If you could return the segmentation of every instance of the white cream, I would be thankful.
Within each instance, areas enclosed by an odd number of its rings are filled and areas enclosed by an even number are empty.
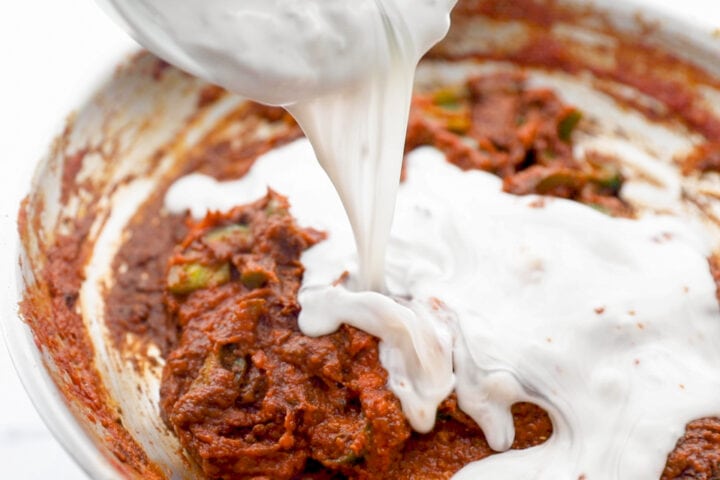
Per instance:
[[[319,166],[307,141],[301,140],[263,156],[241,181],[221,183],[197,174],[178,180],[168,193],[165,204],[174,211],[189,209],[199,218],[208,209],[225,209],[263,196],[267,185],[290,197],[293,215],[304,225],[329,231],[329,237],[301,257],[307,269],[300,295],[302,329],[312,336],[332,331],[343,321],[382,337],[381,358],[391,377],[391,385],[418,430],[432,425],[435,404],[455,387],[463,409],[480,423],[494,448],[503,451],[512,440],[513,430],[509,407],[516,401],[532,401],[549,410],[556,432],[544,445],[523,451],[509,451],[472,464],[457,474],[456,478],[549,479],[658,479],[669,453],[689,420],[720,413],[716,400],[720,397],[720,317],[706,258],[709,249],[702,234],[676,218],[650,217],[634,221],[612,218],[570,201],[549,199],[544,208],[532,208],[535,197],[517,197],[502,193],[500,179],[481,172],[464,172],[446,163],[441,153],[429,148],[416,151],[409,157],[407,181],[400,185],[396,217],[388,248],[387,285],[393,299],[373,292],[354,292],[331,283],[345,270],[358,271],[352,232],[336,192]]]
[[[262,103],[287,106],[314,146],[317,156],[338,190],[353,228],[360,261],[355,287],[361,290],[385,291],[384,270],[385,250],[393,216],[415,68],[421,56],[445,35],[449,27],[449,13],[457,0],[183,0],[98,0],[116,15],[144,46],[174,64],[194,74]]]
[[[418,58],[445,35],[449,26],[448,13],[457,0],[122,0],[97,0],[145,47],[182,69],[260,102],[275,105],[288,105],[306,101],[365,82],[374,70],[386,68],[389,57],[387,32],[394,31],[408,56]]]
[[[648,218],[636,222],[613,219],[568,201],[550,201],[544,209],[531,208],[532,199],[501,194],[499,180],[481,172],[461,173],[430,148],[415,153],[399,197],[396,220],[389,245],[414,68],[421,55],[446,33],[451,0],[101,0],[113,8],[144,45],[180,67],[260,102],[287,106],[303,127],[338,194],[318,165],[306,140],[264,156],[242,181],[222,185],[199,175],[180,180],[167,195],[167,206],[176,212],[189,207],[199,217],[209,208],[225,209],[263,196],[266,184],[289,196],[299,223],[328,231],[330,237],[303,255],[307,271],[301,290],[300,326],[309,336],[333,332],[343,321],[381,337],[381,360],[390,373],[389,387],[397,394],[413,427],[422,432],[433,428],[436,406],[455,388],[461,407],[481,425],[493,449],[506,451],[514,437],[510,406],[517,401],[532,401],[549,410],[556,432],[546,444],[526,451],[505,453],[467,467],[457,478],[550,479],[657,479],[667,454],[689,420],[718,412],[713,403],[719,397],[720,318],[706,261],[707,245],[685,224],[666,218]],[[344,270],[352,272],[350,285],[332,286]]]
[[[358,296],[331,289],[308,290],[304,308],[310,313],[313,305],[337,304],[337,309],[364,312],[363,328],[396,347],[383,350],[383,363],[391,370],[391,387],[403,402],[403,409],[414,428],[426,432],[433,427],[436,407],[453,387],[450,336],[434,328],[431,322],[377,292],[386,293],[385,274],[386,248],[395,209],[415,68],[421,56],[447,33],[450,11],[456,0],[199,0],[106,0],[145,46],[184,69],[266,104],[284,104],[295,117],[314,147],[318,160],[331,179],[344,206],[354,234],[358,264],[351,277],[351,290],[366,292]],[[329,333],[338,327],[344,319],[330,316],[323,326],[300,325],[309,334]]]

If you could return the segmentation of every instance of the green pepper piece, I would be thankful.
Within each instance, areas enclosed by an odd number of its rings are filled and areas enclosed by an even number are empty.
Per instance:
[[[363,455],[358,454],[354,452],[349,452],[349,453],[338,458],[330,460],[326,463],[333,465],[342,466],[340,465],[349,466],[358,464],[364,459]]]
[[[271,198],[269,201],[264,211],[267,216],[285,216],[290,215],[288,211],[277,199]]]
[[[549,175],[539,181],[536,186],[537,192],[541,194],[545,193],[555,188],[563,186],[575,187],[580,183],[578,177],[574,172],[566,170],[560,170]]]
[[[250,269],[246,270],[243,270],[240,277],[241,282],[249,289],[253,289],[260,288],[268,282],[269,278],[268,274],[263,270],[255,270]]]
[[[446,120],[446,125],[447,129],[454,133],[462,135],[466,134],[470,130],[471,126],[470,118],[464,115],[453,115]]]
[[[219,354],[220,358],[220,362],[225,369],[234,373],[236,382],[241,383],[248,369],[248,362],[244,356],[238,354],[242,352],[236,352],[236,345],[232,344],[226,344],[221,347]]]
[[[612,215],[610,210],[606,207],[602,205],[595,203],[589,203],[586,205],[604,214],[608,215]]]
[[[608,189],[613,192],[619,192],[622,186],[623,178],[620,170],[618,166],[611,163],[607,163],[599,166],[591,178],[591,181],[601,187]]]
[[[582,113],[578,110],[572,110],[561,119],[557,126],[558,135],[561,140],[565,142],[569,142],[573,131],[579,123],[582,118]]]
[[[203,388],[211,383],[213,370],[219,367],[219,363],[216,354],[210,353],[204,360],[196,378],[191,382],[190,390],[199,388]]]
[[[246,371],[248,366],[247,361],[244,357],[237,357],[234,361],[232,366],[232,370],[236,373],[242,376]]]
[[[230,279],[230,267],[228,263],[212,266],[208,266],[197,263],[182,264],[174,265],[170,268],[167,277],[167,288],[171,293],[180,295],[187,294],[199,289],[215,287],[227,283]]]
[[[447,109],[459,109],[461,100],[467,97],[468,93],[466,88],[463,86],[448,86],[436,90],[433,94],[433,103]]]
[[[607,188],[614,192],[619,191],[622,185],[622,176],[618,173],[603,179],[600,179],[596,182],[601,186]]]

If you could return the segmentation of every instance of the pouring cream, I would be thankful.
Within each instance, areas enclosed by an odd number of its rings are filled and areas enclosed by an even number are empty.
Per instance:
[[[393,215],[415,67],[421,56],[445,35],[449,27],[449,13],[457,0],[184,0],[99,0],[145,47],[182,69],[259,102],[287,107],[312,143],[318,158],[338,190],[353,227],[360,261],[357,288],[383,291],[385,249]]]
[[[519,197],[503,193],[501,179],[481,171],[463,172],[448,163],[441,152],[428,147],[413,151],[407,160],[406,179],[399,188],[398,205],[388,249],[387,286],[397,301],[374,292],[354,292],[330,285],[345,271],[355,269],[352,231],[331,183],[317,164],[308,140],[301,140],[260,157],[245,178],[229,183],[196,174],[179,179],[167,194],[165,204],[174,211],[202,217],[207,209],[224,210],[263,197],[268,186],[290,197],[291,212],[301,225],[327,230],[328,238],[303,254],[306,271],[302,282],[300,326],[308,334],[321,335],[345,322],[380,336],[381,361],[390,374],[390,384],[416,428],[424,426],[424,412],[433,416],[432,400],[455,388],[462,409],[478,422],[494,450],[507,450],[514,435],[510,405],[524,400],[540,405],[551,415],[554,433],[544,444],[527,450],[512,450],[472,463],[456,474],[456,479],[562,480],[658,480],[671,450],[689,421],[720,413],[720,314],[706,258],[710,250],[703,233],[673,217],[650,216],[636,220],[613,218],[570,200],[546,199],[544,208],[536,208],[536,196]]]
[[[357,268],[351,268],[350,291],[335,300],[339,312],[356,309],[365,297],[387,311],[369,310],[365,320],[354,325],[383,339],[396,361],[384,363],[391,375],[390,388],[396,393],[412,426],[419,431],[432,430],[437,406],[452,391],[453,377],[450,345],[438,335],[433,323],[377,292],[385,292],[385,252],[395,209],[415,68],[422,55],[446,34],[449,27],[449,14],[456,0],[213,0],[117,0],[103,0],[143,45],[181,68],[260,102],[285,106],[295,117],[312,144],[318,160],[334,184],[352,226],[357,252]],[[301,292],[300,301],[307,312],[337,296],[340,290],[326,286]],[[335,329],[346,318],[317,329],[300,320],[306,333],[318,335]],[[397,322],[400,335],[389,334]]]
[[[410,163],[407,182],[401,187],[396,221],[391,236],[414,68],[421,55],[445,34],[454,0],[191,0],[106,0],[145,46],[182,68],[260,102],[286,106],[299,122],[313,147],[304,140],[263,157],[241,181],[223,185],[196,174],[178,181],[165,198],[168,209],[203,215],[208,208],[225,208],[260,197],[268,184],[289,197],[299,223],[328,231],[330,237],[302,256],[307,269],[300,295],[300,326],[307,335],[323,335],[346,322],[381,338],[381,362],[390,374],[389,384],[413,427],[422,432],[432,429],[437,405],[455,389],[461,407],[482,427],[493,449],[508,450],[514,435],[510,406],[519,400],[537,403],[551,414],[554,436],[541,446],[521,452],[510,452],[467,466],[457,478],[622,479],[658,479],[666,456],[688,420],[717,413],[720,325],[712,280],[706,266],[707,246],[687,225],[663,218],[650,218],[635,222],[609,218],[580,205],[558,200],[539,210],[529,206],[530,201],[502,194],[497,180],[481,172],[462,173],[445,163],[438,152],[423,149]],[[352,275],[347,286],[333,284],[346,269]],[[674,241],[660,244],[654,239],[669,234]],[[316,156],[332,184],[317,165]]]

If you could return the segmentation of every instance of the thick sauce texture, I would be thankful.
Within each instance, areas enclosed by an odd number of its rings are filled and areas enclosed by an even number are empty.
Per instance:
[[[464,466],[493,454],[477,424],[460,410],[453,394],[440,406],[434,430],[426,435],[411,431],[396,397],[387,389],[387,375],[378,358],[378,339],[346,325],[334,334],[310,339],[299,331],[297,292],[303,277],[300,253],[323,239],[323,232],[299,228],[289,213],[286,199],[271,190],[263,200],[222,213],[211,213],[201,221],[182,226],[176,217],[168,216],[153,228],[167,227],[186,238],[179,242],[159,237],[151,259],[168,264],[155,277],[155,286],[139,285],[137,295],[165,296],[164,320],[147,316],[156,337],[168,325],[168,334],[159,336],[170,353],[163,374],[161,400],[162,416],[209,478],[391,478],[449,478]],[[581,121],[581,112],[562,103],[551,90],[526,88],[522,75],[499,74],[472,78],[465,84],[415,96],[406,150],[430,144],[445,152],[448,160],[464,169],[484,169],[504,177],[504,189],[515,194],[539,193],[574,199],[616,216],[632,216],[631,208],[618,198],[622,178],[613,159],[590,154],[585,158],[574,158],[572,151],[572,131]],[[717,434],[720,424],[716,419],[703,419],[693,423],[670,456],[662,478],[714,478],[720,444]],[[552,425],[544,410],[526,403],[513,406],[516,436],[513,448],[526,448],[543,443],[552,433]],[[197,157],[210,156],[215,175],[226,176],[223,166],[242,155],[227,144],[211,145]],[[132,279],[141,277],[145,268],[138,264],[125,272],[122,303],[133,304]],[[121,249],[117,261],[132,257],[153,234],[136,236]],[[144,215],[152,217],[161,206],[157,200],[147,206]],[[263,110],[262,116],[272,122],[283,117]],[[469,149],[467,138],[475,139],[479,147]],[[141,330],[142,317],[138,317],[132,331]],[[122,300],[110,294],[111,307]],[[248,154],[247,169],[254,157]],[[147,229],[142,222],[135,229]]]
[[[296,320],[300,309],[296,297],[304,269],[299,261],[301,252],[323,238],[321,233],[298,228],[289,213],[285,199],[272,191],[262,200],[223,214],[212,214],[196,224],[168,262],[167,308],[183,331],[178,346],[168,358],[163,377],[161,404],[167,421],[210,478],[324,478],[334,475],[351,478],[408,477],[444,478],[469,462],[491,454],[479,428],[449,398],[440,410],[437,430],[427,435],[413,435],[396,398],[386,387],[387,375],[378,358],[378,342],[374,337],[346,325],[337,332],[317,339],[301,334]],[[514,408],[520,432],[515,447],[524,448],[541,442],[551,434],[551,423],[537,407],[521,403]]]
[[[432,145],[445,153],[448,161],[465,170],[478,169],[494,173],[504,178],[504,191],[518,195],[533,194],[548,195],[576,200],[617,216],[632,216],[631,208],[618,197],[623,180],[615,160],[593,152],[582,158],[576,158],[572,151],[572,132],[582,120],[582,113],[573,107],[562,103],[551,89],[526,88],[523,75],[513,72],[470,78],[465,85],[441,89],[430,95],[415,96],[409,124],[406,151],[425,145]]]
[[[107,293],[106,323],[122,351],[128,337],[158,348],[169,361],[163,388],[163,415],[210,478],[282,478],[290,473],[299,478],[385,477],[392,478],[448,478],[463,465],[491,454],[478,426],[458,409],[452,395],[443,405],[433,431],[425,436],[413,432],[401,421],[385,442],[403,440],[391,446],[363,431],[355,439],[327,434],[321,440],[319,412],[331,413],[339,422],[325,432],[357,432],[358,425],[373,423],[354,393],[360,373],[378,381],[384,373],[376,358],[376,339],[347,327],[325,338],[301,340],[332,360],[318,375],[312,369],[313,349],[280,357],[277,348],[285,342],[258,335],[275,331],[285,338],[300,339],[293,313],[278,306],[293,304],[292,293],[303,270],[300,265],[278,267],[269,252],[261,263],[265,272],[273,265],[275,277],[261,287],[251,289],[238,280],[239,268],[230,266],[228,282],[182,295],[164,292],[169,258],[184,264],[186,251],[193,243],[199,246],[199,259],[216,258],[200,238],[213,229],[238,222],[237,212],[248,212],[253,234],[264,235],[271,222],[257,204],[210,218],[200,226],[186,225],[182,217],[168,214],[161,206],[167,183],[137,213],[127,229],[128,235],[114,262],[115,282]],[[509,84],[482,77],[475,84],[415,97],[406,150],[430,144],[446,153],[449,161],[465,169],[483,169],[499,174],[513,193],[541,193],[575,199],[618,216],[633,215],[617,195],[622,180],[609,159],[574,159],[561,123],[571,125],[576,114],[563,118],[565,108],[551,92],[525,89],[519,76]],[[695,88],[700,84],[718,85],[702,71],[632,37],[619,37],[604,17],[593,11],[593,22],[606,22],[604,29],[624,45],[613,54],[614,62],[597,64],[574,52],[575,46],[554,36],[554,25],[582,20],[589,12],[568,10],[554,1],[522,0],[511,2],[461,2],[456,10],[455,37],[463,36],[462,22],[481,14],[498,21],[517,20],[528,22],[530,40],[520,50],[498,50],[491,53],[456,53],[441,47],[431,54],[440,59],[498,60],[577,74],[587,70],[597,79],[626,85],[660,103],[654,110],[612,90],[607,93],[653,120],[682,123],[707,141],[687,158],[678,159],[687,173],[719,171],[720,121]],[[96,431],[112,464],[130,478],[166,478],[123,423],[95,366],[94,351],[78,307],[78,295],[94,240],[89,226],[100,214],[93,209],[67,226],[71,233],[40,241],[45,258],[30,266],[41,281],[26,293],[20,307],[40,349],[53,360],[60,373],[54,377],[64,398]],[[282,110],[251,105],[236,113],[244,118],[257,118],[257,125],[287,123],[287,128],[265,141],[249,142],[208,137],[172,179],[189,171],[201,171],[222,179],[243,176],[257,156],[300,135]],[[661,479],[720,479],[720,419],[708,418],[691,422],[669,457]],[[101,190],[76,178],[88,152],[85,147],[73,152],[69,147],[70,127],[54,153],[63,163],[62,204],[82,191],[100,205]],[[539,408],[524,403],[513,408],[516,430],[515,448],[541,443],[553,431],[547,416]],[[316,416],[305,423],[285,424],[285,418],[305,417],[305,409],[285,399],[316,395],[326,386],[276,381],[282,368],[294,370],[298,378],[341,376],[344,383],[335,383],[320,405],[309,405]],[[250,335],[272,347],[274,376],[253,380],[260,390],[249,390],[239,382],[253,379],[251,363],[267,355],[264,348],[254,347],[252,357],[241,357],[230,344],[246,342]],[[44,196],[28,196],[18,218],[22,243],[27,249],[42,229],[40,214],[45,212]],[[231,339],[215,327],[240,328],[218,318],[232,310],[247,328]],[[321,238],[293,227],[291,219],[284,219],[292,237],[308,244]],[[397,401],[375,389],[373,394],[385,401],[387,419],[397,419]],[[182,310],[202,309],[204,319],[178,324]],[[222,95],[218,89],[205,90],[199,106],[209,105]],[[720,259],[710,261],[720,297]],[[256,316],[247,304],[253,299],[263,303]],[[168,65],[160,63],[152,76],[157,81]],[[371,471],[369,462],[377,469],[390,458],[394,459],[388,469]],[[342,466],[330,461],[343,459],[340,452],[353,453]],[[218,302],[192,306],[193,298]],[[270,409],[261,414],[263,391]],[[267,422],[269,411],[283,423]],[[348,360],[362,357],[364,363],[347,365]],[[251,466],[242,463],[242,456],[255,459]],[[335,350],[353,344],[359,351]],[[246,427],[231,428],[221,418]],[[321,409],[344,404],[339,412]],[[524,109],[532,114],[512,117]],[[228,248],[238,249],[242,246],[228,242]],[[189,243],[181,243],[190,230]],[[276,388],[266,387],[275,378]],[[185,370],[186,378],[174,377]]]

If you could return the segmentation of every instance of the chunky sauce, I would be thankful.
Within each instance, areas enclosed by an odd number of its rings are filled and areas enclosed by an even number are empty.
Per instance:
[[[67,397],[94,410],[117,460],[135,472],[159,474],[123,428],[118,416],[106,406],[102,384],[93,368],[92,352],[79,315],[72,307],[81,281],[83,233],[81,228],[76,235],[59,238],[54,246],[48,246],[50,260],[45,271],[57,309],[45,308],[36,299],[46,295],[44,291],[30,291],[23,306],[23,313],[33,328],[37,338],[60,363],[63,370],[74,374],[75,380],[67,385],[63,391]],[[179,217],[156,215],[161,209],[162,199],[158,197],[139,214],[158,220],[157,228],[168,227],[173,233],[159,239],[149,231],[134,238],[153,239],[151,250],[142,254],[140,245],[132,240],[126,243],[117,259],[117,265],[137,254],[127,273],[123,292],[110,301],[110,308],[124,304],[126,308],[125,323],[109,320],[109,326],[120,340],[127,331],[135,331],[148,341],[157,340],[166,353],[176,348],[178,325],[160,308],[150,315],[145,308],[132,309],[133,300],[140,299],[140,304],[158,305],[157,299],[162,298],[164,271],[154,273],[148,283],[132,285],[132,279],[140,279],[143,257],[150,259],[154,269],[162,267],[176,242],[186,234],[187,230]],[[471,420],[445,430],[447,418],[440,414],[433,432],[427,435],[411,433],[403,452],[405,463],[396,467],[403,472],[396,478],[407,478],[422,468],[429,468],[423,463],[435,457],[438,476],[447,476],[464,464],[486,454],[474,452],[470,446],[483,443],[480,432]],[[711,141],[718,141],[718,120],[701,106],[682,84],[669,84],[661,78],[633,71],[631,62],[605,70],[589,68],[598,76],[618,80],[661,100],[669,108],[661,115],[647,110],[648,117],[664,120],[678,118]],[[718,421],[713,418],[689,423],[687,432],[669,458],[662,478],[715,478],[716,462]],[[612,192],[617,180],[602,186],[576,173],[562,173],[546,192],[598,205],[599,209],[618,215],[633,215]],[[583,68],[564,47],[538,31],[534,32],[538,47],[505,57],[520,63],[556,67],[575,72]],[[428,135],[428,128],[421,119],[417,127],[424,135],[410,136],[410,142],[435,146],[457,159],[461,168],[485,168],[494,172],[496,166],[487,166],[486,159],[468,151],[443,129]],[[546,417],[535,407],[528,407],[528,412],[520,412],[514,407],[516,418],[516,446],[526,446],[542,440],[549,424]],[[502,18],[535,16],[540,30],[567,16],[561,10],[538,8],[536,2],[514,2],[512,7],[495,5],[496,10],[483,12]],[[224,170],[234,176],[244,173],[241,169],[231,167],[223,160],[239,154],[227,145],[214,145],[205,152],[214,162],[206,171],[217,176]],[[531,193],[546,172],[527,174],[529,181],[518,178],[507,180],[527,168],[524,161],[520,168],[495,171],[506,177],[506,189],[517,184],[516,193]],[[246,167],[269,146],[258,146],[257,152],[242,151]],[[625,51],[628,58],[636,54],[654,58],[647,49],[632,46]],[[685,69],[675,58],[656,58],[658,63]],[[466,12],[474,13],[487,8],[473,2],[464,2]],[[21,229],[25,239],[33,226],[21,215]],[[524,428],[525,420],[517,420],[519,415],[542,428]],[[597,165],[612,164],[611,158],[595,160]],[[588,196],[584,190],[604,198],[602,203]],[[129,228],[138,234],[143,230],[137,222]],[[441,406],[440,413],[455,401],[451,398]],[[313,461],[308,461],[307,470],[319,469]],[[81,154],[75,163],[83,163]],[[450,457],[458,461],[451,465]],[[142,299],[148,292],[153,296]],[[473,159],[468,167],[467,158]]]
[[[168,288],[168,310],[183,332],[177,346],[169,356],[164,372],[161,405],[167,420],[210,478],[325,478],[329,475],[357,478],[444,478],[469,462],[492,454],[476,424],[458,409],[454,396],[447,399],[438,412],[438,427],[429,435],[412,434],[396,397],[387,389],[387,373],[380,364],[377,338],[345,325],[335,333],[314,339],[299,330],[297,294],[303,274],[300,253],[324,238],[319,232],[299,228],[290,215],[286,199],[271,191],[264,199],[221,215],[214,213],[195,225],[169,261]],[[532,446],[550,437],[550,420],[536,407],[521,403],[514,408],[520,435],[515,443],[516,449]]]
[[[227,284],[168,296],[172,316],[165,321],[182,331],[180,344],[174,348],[164,376],[163,405],[165,416],[189,450],[211,476],[234,470],[277,478],[292,478],[300,473],[322,477],[339,474],[355,478],[385,476],[402,479],[432,472],[434,478],[447,478],[469,463],[493,454],[476,423],[459,409],[454,394],[441,403],[434,430],[424,435],[412,431],[402,417],[398,401],[385,386],[387,376],[378,359],[378,340],[345,325],[336,333],[316,339],[301,335],[297,326],[297,291],[303,270],[293,261],[293,275],[278,275],[274,258],[260,259],[257,252],[229,253],[245,247],[230,244],[221,254],[238,262]],[[485,169],[504,177],[504,189],[516,193],[541,193],[579,200],[608,213],[621,216],[632,215],[631,209],[616,196],[622,181],[613,159],[590,154],[586,159],[572,156],[572,128],[561,127],[567,117],[581,113],[559,101],[552,91],[526,88],[522,76],[503,74],[471,78],[467,83],[416,96],[406,148],[409,152],[421,145],[432,145],[444,151],[449,161],[466,170]],[[217,253],[199,239],[213,230],[234,223],[250,223],[257,242],[271,242],[263,237],[268,224],[266,199],[223,215],[212,215],[195,226],[172,257],[171,264],[213,257]],[[354,375],[361,365],[375,381],[372,393],[382,399],[388,420],[394,418],[397,426],[380,447],[359,433],[358,424],[369,424],[377,416],[362,403]],[[516,431],[514,449],[543,443],[553,431],[547,415],[539,408],[523,402],[513,407]],[[673,454],[663,478],[676,478],[678,470],[688,472],[687,454],[716,420],[705,420],[694,425]],[[196,165],[206,156],[205,171],[223,177],[227,168],[241,156],[227,143],[219,143],[197,154]],[[208,333],[232,327],[225,320],[231,311],[246,312],[237,305],[255,298],[264,305],[237,326],[251,336],[254,344],[230,331],[231,342]],[[460,135],[473,131],[472,112],[495,129],[474,130],[479,142],[490,144],[482,163],[467,164],[467,148]],[[334,427],[350,433],[346,442],[334,442],[339,450],[331,456],[323,443],[339,437],[335,430],[323,436],[329,427],[318,422],[331,410],[337,413],[339,424]],[[296,238],[296,255],[320,237],[309,238],[287,215],[272,220],[283,224],[288,238]],[[242,282],[243,255],[254,255],[253,264],[269,282],[250,289]],[[116,261],[128,258],[154,234],[139,223],[134,228],[149,234],[127,242]],[[226,342],[233,344],[221,355],[243,355],[244,366],[237,377],[229,361],[212,363]],[[312,369],[314,354],[337,358],[341,373]],[[538,169],[550,175],[552,188],[528,181],[520,191],[512,188]],[[368,360],[363,364],[345,350],[349,338],[362,338],[360,353]],[[271,392],[266,384],[256,392],[257,374],[252,382],[255,361],[265,366],[263,378],[276,386]],[[288,350],[285,340],[278,344],[274,338],[294,339],[308,348]],[[338,397],[356,414],[355,422],[339,422],[351,414],[337,406]],[[715,466],[706,461],[696,474],[703,479]],[[516,118],[527,117],[534,125],[529,135]],[[275,375],[291,375],[297,375],[298,382],[281,383]],[[257,453],[251,466],[241,464],[249,449]],[[283,315],[266,308],[266,302],[282,304]],[[166,259],[174,242],[169,241],[158,249]],[[123,289],[124,303],[133,304],[133,291]],[[227,430],[228,417],[242,424],[237,430]],[[270,121],[284,121],[270,110],[262,114]],[[200,387],[209,381],[208,372],[215,372],[212,389]],[[127,285],[143,270],[129,269]],[[317,395],[327,395],[328,404],[318,407]],[[149,218],[161,206],[157,203],[144,213]],[[324,412],[306,420],[306,409]],[[266,256],[273,257],[275,250],[266,244]],[[265,430],[260,425],[273,423],[278,429]],[[272,336],[255,334],[270,328]],[[161,296],[163,286],[159,283],[154,290]],[[214,402],[218,397],[226,398],[222,406]],[[158,228],[172,226],[169,219]],[[353,461],[337,463],[338,457]]]

